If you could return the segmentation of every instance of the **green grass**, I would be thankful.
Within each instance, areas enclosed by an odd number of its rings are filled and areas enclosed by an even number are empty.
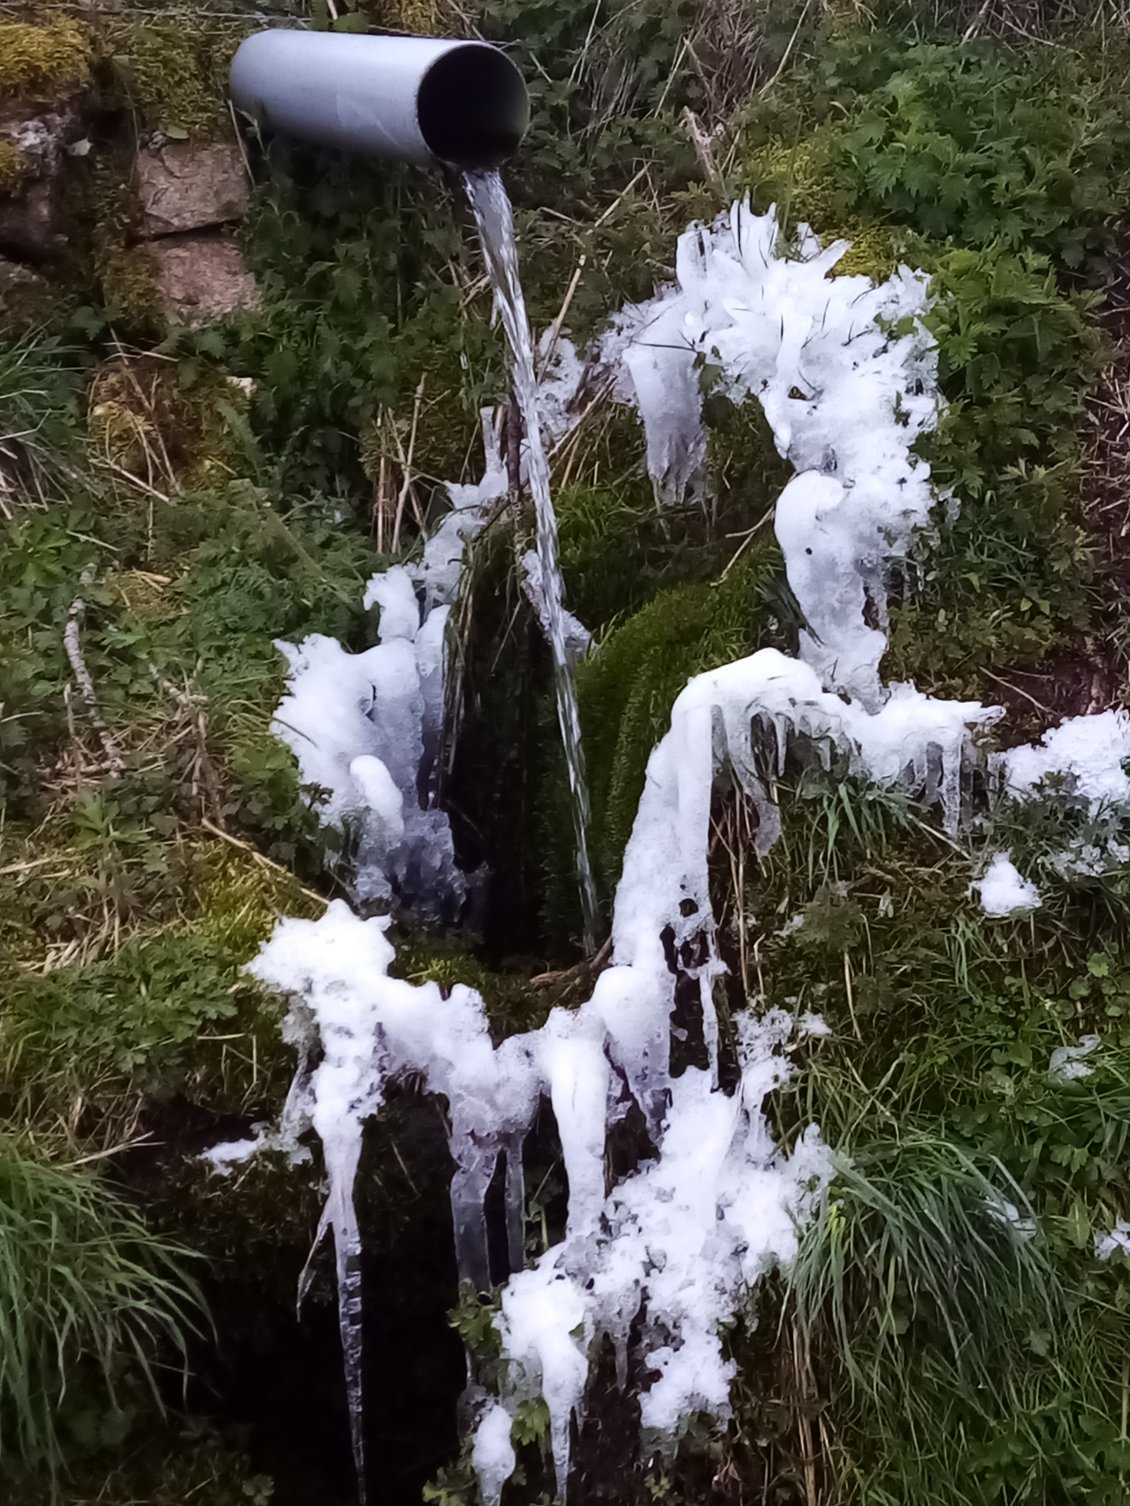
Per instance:
[[[95,1440],[120,1428],[139,1395],[159,1404],[159,1380],[166,1367],[184,1367],[186,1338],[202,1323],[200,1297],[186,1269],[187,1251],[150,1233],[138,1212],[91,1170],[51,1162],[7,1133],[0,1140],[0,1477],[17,1477],[25,1468],[57,1473],[85,1438]]]
[[[54,339],[41,336],[7,337],[0,330],[0,466],[6,486],[31,503],[41,505],[58,500],[77,448],[74,435],[80,400],[79,379],[65,349]]]

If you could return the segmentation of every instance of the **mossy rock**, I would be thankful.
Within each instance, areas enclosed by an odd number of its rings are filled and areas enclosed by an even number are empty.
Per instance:
[[[24,162],[21,152],[7,141],[0,140],[0,198],[12,194],[19,188],[24,175]]]
[[[141,211],[129,181],[129,167],[122,159],[110,158],[99,163],[92,175],[87,194],[90,214],[90,255],[92,271],[108,314],[125,330],[142,338],[159,336],[165,327],[155,259],[147,243],[139,242]]]
[[[89,81],[93,58],[92,46],[88,32],[73,20],[61,20],[48,24],[0,23],[0,99],[15,97],[50,97],[54,104],[60,93],[77,91]]]
[[[227,104],[227,74],[232,56],[248,28],[212,17],[184,12],[142,21],[115,24],[110,31],[110,61],[113,72],[143,132],[159,132],[171,138],[207,142],[231,133],[231,120]]]

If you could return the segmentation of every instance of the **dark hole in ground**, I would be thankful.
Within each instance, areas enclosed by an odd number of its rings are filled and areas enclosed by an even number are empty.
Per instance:
[[[368,1131],[355,1193],[364,1242],[365,1439],[370,1499],[387,1506],[418,1506],[423,1486],[458,1452],[457,1404],[467,1379],[461,1343],[448,1318],[458,1296],[449,1205],[450,1163],[440,1106],[415,1094],[393,1092],[384,1115]],[[188,1407],[234,1433],[251,1458],[254,1469],[275,1481],[274,1506],[355,1506],[356,1499],[336,1301],[332,1240],[328,1236],[316,1258],[316,1277],[299,1320],[293,1298],[307,1250],[291,1241],[279,1245],[269,1269],[242,1269],[236,1260],[217,1262],[206,1286],[218,1338],[197,1344]]]

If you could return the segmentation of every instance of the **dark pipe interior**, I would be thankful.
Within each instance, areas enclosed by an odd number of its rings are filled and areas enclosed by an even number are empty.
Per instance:
[[[528,120],[528,101],[524,81],[512,62],[496,48],[470,43],[442,54],[426,73],[419,89],[417,106],[419,126],[428,148],[439,160],[470,169],[496,168],[512,155],[522,139]]]

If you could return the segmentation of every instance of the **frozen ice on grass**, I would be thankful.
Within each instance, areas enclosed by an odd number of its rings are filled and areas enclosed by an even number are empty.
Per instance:
[[[1098,1034],[1090,1033],[1082,1036],[1078,1044],[1059,1047],[1052,1052],[1049,1063],[1048,1075],[1054,1082],[1064,1083],[1081,1079],[1092,1075],[1094,1068],[1086,1059],[1101,1045],[1101,1038]]]
[[[724,391],[761,402],[779,450],[797,469],[777,504],[776,525],[790,582],[807,620],[798,661],[768,649],[694,678],[674,703],[670,729],[652,753],[615,900],[610,963],[579,1010],[553,1012],[544,1026],[493,1046],[479,995],[390,979],[385,920],[362,920],[337,901],[320,921],[282,921],[252,970],[292,998],[286,1031],[301,1059],[276,1140],[294,1146],[308,1128],[321,1138],[331,1187],[321,1228],[336,1239],[342,1336],[356,1448],[360,1453],[360,1246],[352,1195],[364,1121],[379,1110],[387,1082],[410,1075],[447,1100],[451,1127],[453,1224],[460,1272],[482,1290],[490,1281],[482,1200],[503,1159],[511,1269],[496,1322],[504,1361],[499,1396],[480,1413],[472,1454],[488,1506],[514,1467],[508,1420],[525,1398],[545,1398],[560,1493],[568,1483],[571,1429],[582,1408],[592,1348],[603,1335],[612,1341],[623,1381],[633,1334],[647,1379],[639,1402],[645,1433],[669,1444],[695,1412],[725,1418],[732,1375],[722,1336],[749,1307],[758,1279],[794,1255],[797,1233],[831,1176],[830,1158],[813,1127],[788,1151],[774,1143],[763,1104],[790,1071],[785,1048],[799,1027],[783,1010],[737,1016],[739,1083],[731,1094],[720,1089],[713,985],[719,973],[707,867],[712,789],[723,772],[743,787],[759,814],[758,847],[766,851],[781,828],[770,785],[795,743],[861,777],[910,789],[939,806],[951,832],[960,822],[973,733],[1000,715],[993,707],[933,700],[909,685],[881,686],[877,670],[885,645],[885,576],[930,516],[929,470],[911,447],[936,421],[934,354],[920,317],[929,305],[926,278],[903,270],[877,288],[864,278],[829,277],[842,247],[822,248],[807,231],[786,254],[774,219],[740,205],[708,227],[694,227],[680,240],[676,286],[618,318],[602,349],[643,416],[656,491],[673,501],[701,489],[705,451],[697,364],[717,365]],[[361,815],[370,894],[401,880],[398,859],[414,840],[429,754],[440,727],[443,617],[457,588],[465,546],[509,487],[495,431],[485,427],[486,473],[478,487],[450,488],[453,508],[407,577],[391,571],[369,586],[382,621],[379,645],[357,656],[323,640],[295,649],[287,730],[306,777],[327,789],[326,813]],[[570,1195],[565,1239],[522,1270],[521,1147],[539,1100],[548,1098],[558,1125]],[[670,1022],[677,980],[668,957],[698,993],[698,1026],[709,1067],[671,1076]],[[642,1165],[609,1188],[604,1180],[606,1130],[636,1103],[653,1147]],[[560,392],[542,381],[542,436],[570,423],[577,363],[562,341]],[[441,862],[420,883],[425,896],[452,879]],[[819,1021],[804,1019],[798,1031],[820,1034]],[[540,586],[532,569],[526,582],[536,604]]]
[[[938,421],[934,343],[921,320],[929,306],[928,277],[902,268],[879,286],[862,276],[830,276],[848,246],[841,241],[824,248],[806,226],[787,244],[774,210],[758,217],[744,201],[709,225],[693,224],[677,243],[676,281],[645,304],[629,307],[615,318],[604,345],[605,359],[623,364],[619,395],[634,402],[644,422],[649,469],[659,497],[672,503],[703,489],[706,450],[699,371],[704,363],[715,371],[719,389],[736,402],[751,397],[761,404],[779,452],[797,471],[777,502],[775,526],[792,588],[806,620],[800,651],[830,689],[845,690],[873,706],[882,698],[877,669],[886,645],[886,577],[892,562],[906,557],[914,533],[928,523],[935,502],[928,465],[912,452],[915,441]]]
[[[499,1506],[503,1487],[516,1468],[516,1458],[511,1439],[512,1419],[506,1409],[496,1402],[490,1402],[483,1414],[476,1429],[472,1455],[472,1465],[479,1480],[483,1506]]]
[[[1130,712],[1114,709],[1065,719],[1060,725],[1045,732],[1037,743],[1019,746],[996,755],[991,764],[999,793],[1007,800],[1022,802],[1051,800],[1082,813],[1090,827],[1073,839],[1065,849],[1049,856],[1047,865],[1064,879],[1096,879],[1130,862],[1130,845],[1123,826],[1130,815]]]
[[[1109,1260],[1116,1254],[1130,1258],[1130,1222],[1120,1219],[1110,1231],[1104,1234],[1097,1231],[1094,1236],[1094,1245],[1097,1258],[1104,1261]]]
[[[972,892],[978,893],[982,910],[989,916],[1000,917],[1029,913],[1041,906],[1041,895],[1036,885],[1021,876],[1007,853],[995,853],[983,876],[970,886]]]
[[[229,1176],[235,1166],[248,1162],[263,1148],[261,1138],[256,1136],[239,1140],[219,1143],[200,1153],[198,1159],[208,1164],[216,1175]]]
[[[1130,805],[1130,778],[1125,767],[1130,758],[1130,713],[1120,710],[1109,710],[1099,713],[1068,718],[1057,727],[1046,731],[1038,743],[1017,747],[998,755],[997,765],[1006,793],[1015,798],[1031,797],[1049,781],[1087,803],[1091,816],[1108,806],[1123,807]]]

